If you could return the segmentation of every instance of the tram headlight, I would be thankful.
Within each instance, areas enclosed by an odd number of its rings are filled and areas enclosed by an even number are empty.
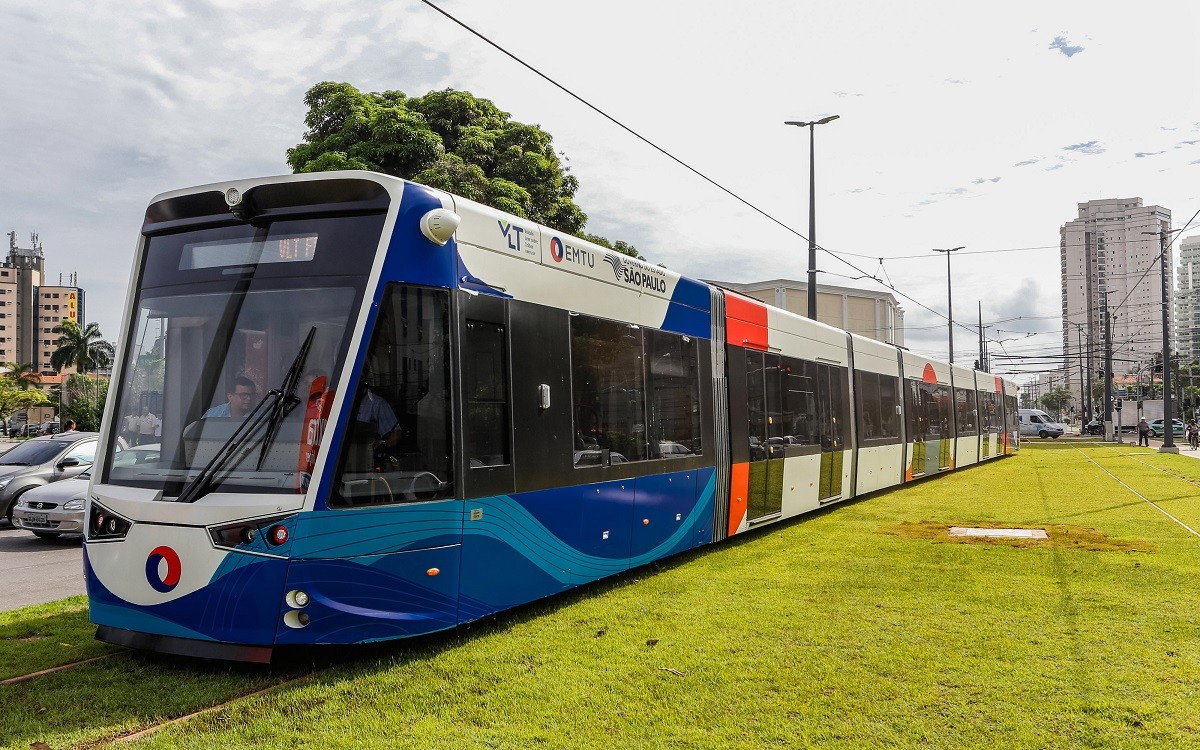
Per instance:
[[[310,601],[309,595],[303,590],[292,590],[285,596],[285,601],[288,606],[296,609],[304,608]]]
[[[125,538],[133,523],[102,507],[93,499],[88,526],[88,540],[112,540]]]

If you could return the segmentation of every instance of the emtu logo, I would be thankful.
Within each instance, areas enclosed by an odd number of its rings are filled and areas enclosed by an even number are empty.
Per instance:
[[[553,259],[556,263],[561,263],[565,257],[563,242],[558,237],[553,237],[550,242],[550,252]]]
[[[173,590],[179,583],[182,570],[181,561],[176,551],[167,546],[160,546],[151,551],[146,561],[146,578],[151,587],[161,593],[167,593]]]

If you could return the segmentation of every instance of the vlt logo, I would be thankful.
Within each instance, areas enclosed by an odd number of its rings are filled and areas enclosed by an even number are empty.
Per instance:
[[[161,593],[167,593],[173,590],[178,584],[180,580],[182,569],[181,561],[176,551],[167,546],[160,546],[151,551],[146,561],[146,578],[151,587]]]
[[[517,251],[521,250],[521,235],[525,230],[518,226],[509,224],[502,221],[498,220],[499,227],[507,242],[507,245],[510,250]]]

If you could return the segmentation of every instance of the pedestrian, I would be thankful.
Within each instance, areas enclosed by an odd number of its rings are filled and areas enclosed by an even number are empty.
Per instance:
[[[76,432],[76,424],[75,420],[71,419],[66,419],[62,424],[62,433],[72,433]]]
[[[151,413],[148,407],[143,407],[142,414],[138,421],[138,433],[137,444],[140,445],[153,443],[154,438],[154,434],[156,427],[157,417]]]
[[[1141,446],[1149,447],[1149,440],[1150,430],[1149,425],[1144,416],[1139,421],[1137,429],[1138,429],[1139,441],[1138,445]]]

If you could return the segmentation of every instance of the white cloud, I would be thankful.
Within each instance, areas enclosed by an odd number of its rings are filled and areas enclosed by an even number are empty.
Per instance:
[[[747,8],[715,6],[682,17],[674,5],[615,0],[602,4],[552,4],[545,0],[457,0],[439,5],[782,222],[807,231],[808,135],[781,123],[836,112],[842,119],[816,130],[818,235],[822,246],[874,256],[910,255],[944,243],[979,248],[1056,246],[1059,225],[1073,217],[1078,201],[1135,194],[1187,218],[1196,208],[1187,168],[1158,174],[1159,160],[1129,157],[1191,145],[1174,132],[1200,129],[1200,102],[1178,93],[1196,88],[1189,33],[1197,12],[1189,2],[1169,2],[1153,14],[1078,13],[1078,8],[1019,0],[1002,14],[958,3],[884,4],[860,0],[816,6],[766,0]],[[419,2],[190,0],[106,2],[12,0],[0,10],[0,90],[5,91],[5,115],[0,118],[0,223],[21,233],[41,232],[52,273],[77,269],[88,292],[89,314],[114,336],[131,254],[146,203],[158,192],[223,179],[287,171],[283,152],[303,137],[303,91],[319,80],[345,80],[365,90],[461,88],[491,99],[519,120],[542,125],[569,158],[592,231],[632,242],[651,260],[692,275],[723,276],[722,269],[737,268],[745,280],[804,274],[803,241],[666,159]],[[1057,251],[1030,251],[955,258],[955,296],[964,305],[993,296],[997,280],[1032,274],[1044,290],[1057,289]],[[940,299],[944,282],[932,257],[887,264],[896,286],[917,299]],[[1033,314],[1055,315],[1058,298],[1048,291],[1025,301]],[[1067,30],[1054,50],[1070,56],[1047,55],[1047,32],[1029,33],[1031,27]],[[1118,105],[1114,90],[1171,107]],[[1147,69],[1175,71],[1172,76],[1145,76]]]

